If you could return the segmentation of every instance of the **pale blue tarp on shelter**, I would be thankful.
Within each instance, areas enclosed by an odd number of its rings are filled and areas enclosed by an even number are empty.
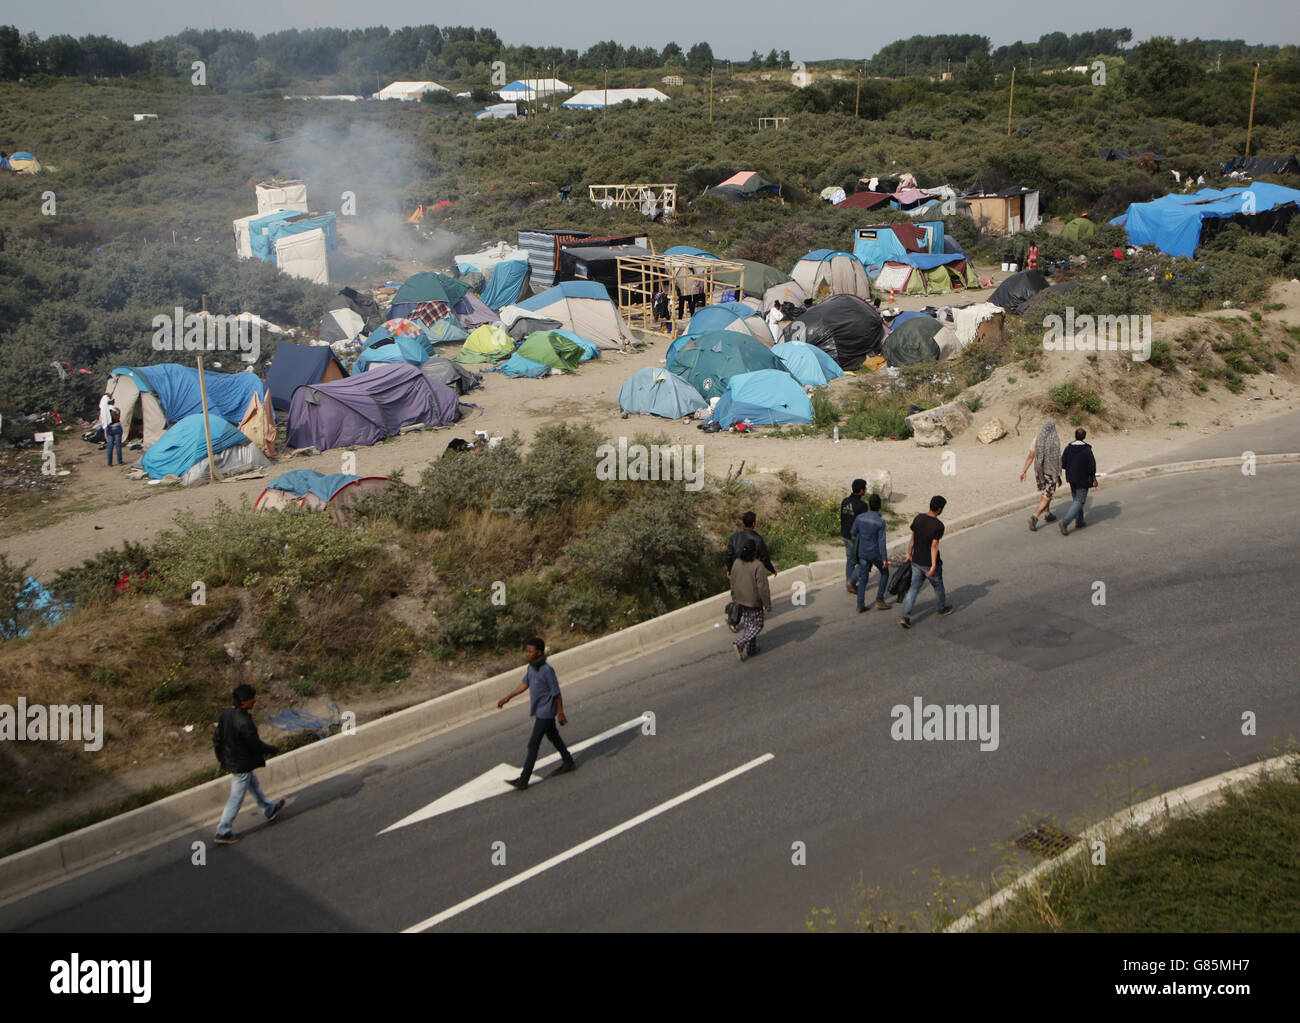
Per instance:
[[[417,366],[421,365],[433,355],[434,345],[423,335],[412,337],[394,337],[385,329],[381,327],[375,331],[358,357],[352,369],[353,376],[362,373],[375,364],[406,363]]]
[[[897,257],[896,261],[904,263],[923,270],[929,270],[942,265],[958,262],[964,259],[964,255],[952,254],[917,253],[905,253],[901,256]]]
[[[665,250],[665,255],[676,255],[707,258],[717,260],[717,256],[704,250],[685,245],[678,245]]]
[[[520,355],[516,352],[498,367],[498,371],[509,377],[518,378],[538,378],[551,373],[551,368]]]
[[[146,367],[117,367],[112,370],[112,375],[126,375],[142,392],[154,394],[169,425],[192,415],[201,414],[203,406],[196,367],[174,364],[160,364]],[[206,370],[204,377],[209,412],[235,423],[240,423],[254,394],[264,400],[266,396],[265,384],[252,372],[228,374]]]
[[[783,342],[772,347],[771,352],[801,386],[824,386],[837,377],[845,375],[843,371],[827,353],[817,346],[805,343]]]
[[[782,423],[811,423],[813,414],[811,403],[800,384],[785,370],[761,370],[756,372],[740,374],[730,378],[727,389],[716,405],[711,419],[725,428],[742,421],[755,425],[770,425]]]
[[[469,332],[460,323],[456,316],[449,314],[437,320],[426,332],[430,341],[435,344],[446,343],[460,343],[467,339]]]
[[[341,473],[323,474],[315,470],[299,469],[283,473],[268,483],[266,489],[279,490],[290,493],[300,498],[311,492],[326,504],[343,488],[362,478],[356,475]]]
[[[636,414],[649,414],[671,419],[683,418],[706,407],[707,403],[691,385],[680,377],[662,368],[654,367],[643,367],[632,374],[619,390],[619,406],[626,412]]]
[[[167,475],[183,476],[192,466],[207,458],[204,418],[200,413],[185,417],[165,431],[160,439],[145,452],[140,463],[143,470],[153,479],[159,479]],[[211,413],[208,418],[214,455],[241,444],[249,443],[249,439],[235,426]]]
[[[336,218],[334,213],[310,215],[297,211],[282,210],[271,213],[250,222],[248,226],[250,249],[254,257],[266,262],[274,262],[275,243],[281,238],[320,228],[324,232],[326,252],[331,253],[337,250],[338,242]]]
[[[517,304],[519,308],[532,312],[544,310],[562,298],[598,299],[609,303],[610,297],[605,285],[595,281],[569,280],[558,284]]]
[[[501,262],[496,265],[481,295],[483,302],[495,311],[499,311],[502,307],[517,302],[530,269],[526,260],[511,260]]]
[[[571,330],[557,329],[552,331],[573,342],[583,349],[583,353],[580,358],[580,363],[599,357],[599,348],[596,343],[580,336]]]
[[[890,224],[873,225],[876,229],[875,239],[855,236],[853,255],[865,266],[872,277],[876,277],[885,262],[898,259],[907,253],[905,246]]]
[[[323,738],[328,737],[331,726],[342,723],[338,705],[332,702],[329,706],[331,716],[329,720],[316,716],[298,708],[289,707],[268,718],[269,723],[275,727],[285,731],[310,731]]]
[[[1131,243],[1136,245],[1152,244],[1168,255],[1192,257],[1200,241],[1202,223],[1205,219],[1260,213],[1288,203],[1300,203],[1300,191],[1258,181],[1249,188],[1224,190],[1204,189],[1188,194],[1170,194],[1146,203],[1134,203],[1128,207],[1124,224]]]

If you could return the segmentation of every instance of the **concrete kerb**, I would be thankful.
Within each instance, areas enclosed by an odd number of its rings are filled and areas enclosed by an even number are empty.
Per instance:
[[[221,778],[0,859],[0,905],[122,857],[171,839],[204,824],[212,824],[228,796],[229,780]],[[521,667],[356,727],[354,734],[336,735],[271,759],[261,776],[264,786],[276,791],[288,791],[317,782],[356,764],[409,746],[494,711],[500,695],[519,682]],[[721,616],[728,594],[723,593],[549,657],[568,689],[592,683],[602,672],[648,652],[711,629]],[[790,596],[797,581],[812,591],[839,581],[844,561],[838,558],[787,569],[771,579],[773,601]],[[1239,458],[1219,458],[1126,470],[1106,477],[1106,485],[1163,475],[1241,466]],[[947,536],[1026,508],[1032,496],[1022,496],[947,523]],[[1299,452],[1257,456],[1257,466],[1300,462]],[[906,540],[889,545],[891,560],[906,551]]]
[[[1242,786],[1264,776],[1288,770],[1296,757],[1292,754],[1276,757],[1172,790],[1120,811],[1084,831],[1076,843],[1063,853],[1038,865],[964,915],[945,929],[947,933],[968,933],[1005,906],[1019,893],[1030,889],[1041,880],[1091,850],[1093,841],[1110,841],[1126,832],[1162,823],[1212,808],[1222,802],[1225,790]]]

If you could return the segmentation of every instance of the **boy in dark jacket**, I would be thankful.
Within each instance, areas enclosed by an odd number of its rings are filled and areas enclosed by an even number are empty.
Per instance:
[[[274,821],[285,804],[284,798],[273,804],[263,793],[254,773],[255,769],[265,766],[265,755],[277,752],[276,748],[261,741],[250,713],[256,701],[255,689],[245,684],[236,687],[233,693],[234,706],[222,712],[213,736],[214,750],[223,769],[232,772],[231,794],[224,811],[215,836],[215,844],[228,845],[240,841],[242,837],[233,833],[232,826],[246,795],[250,790],[269,821]]]
[[[852,481],[850,495],[843,499],[840,506],[841,537],[844,541],[846,553],[846,590],[852,594],[857,594],[858,559],[856,555],[856,541],[851,535],[851,531],[857,518],[869,510],[868,505],[863,496],[866,489],[866,480],[858,478]]]
[[[1059,526],[1062,535],[1067,535],[1067,528],[1071,521],[1076,521],[1078,529],[1086,526],[1083,513],[1089,489],[1096,485],[1096,462],[1091,446],[1085,443],[1086,430],[1080,426],[1075,432],[1075,441],[1065,447],[1061,457],[1061,463],[1071,490],[1073,500],[1065,516],[1060,519]]]
[[[769,573],[775,575],[777,571],[772,562],[765,542],[762,536],[755,531],[756,517],[754,511],[747,511],[741,517],[742,529],[737,531],[729,538],[724,557],[729,578],[733,562],[739,557],[745,540],[755,541],[758,559]]]

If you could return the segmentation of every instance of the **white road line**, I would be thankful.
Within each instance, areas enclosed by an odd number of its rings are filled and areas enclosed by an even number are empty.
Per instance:
[[[767,753],[644,812],[633,818],[552,857],[405,930],[401,933],[417,933],[427,930],[541,874],[554,867],[585,852],[754,768],[773,759],[775,755]]]

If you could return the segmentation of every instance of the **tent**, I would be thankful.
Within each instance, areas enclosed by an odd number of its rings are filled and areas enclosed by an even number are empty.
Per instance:
[[[140,466],[152,479],[160,479],[169,475],[182,477],[200,462],[206,463],[202,475],[206,477],[207,447],[203,414],[199,413],[184,417],[172,426],[143,455]],[[211,432],[214,456],[241,445],[251,446],[249,439],[232,424],[219,416],[209,414],[208,421]]]
[[[1270,175],[1300,174],[1300,164],[1295,155],[1283,158],[1275,158],[1242,156],[1231,158],[1224,166],[1221,173],[1225,176],[1234,172],[1245,174],[1253,178]]]
[[[766,342],[770,341],[771,335],[763,318],[751,305],[739,302],[726,302],[703,307],[690,318],[685,334],[690,335],[697,335],[713,330],[732,330],[748,334],[758,340]]]
[[[495,310],[518,301],[528,276],[528,264],[526,260],[514,260],[498,263],[491,271],[491,275],[481,295],[482,300],[486,305]]]
[[[402,363],[418,366],[422,364],[433,355],[433,346],[423,334],[415,337],[393,337],[388,335],[383,327],[373,333],[365,348],[361,351],[352,367],[352,374],[357,375],[365,372],[375,365]]]
[[[508,377],[515,378],[539,378],[549,375],[552,371],[551,367],[515,353],[498,366],[499,371]]]
[[[499,326],[483,325],[470,333],[455,361],[463,363],[497,362],[515,353],[515,343]]]
[[[879,352],[885,333],[885,325],[879,312],[869,303],[853,295],[835,295],[810,309],[786,327],[784,334],[787,341],[803,341],[821,348],[844,370],[855,370],[866,358]]]
[[[460,344],[469,336],[469,332],[460,323],[457,317],[449,314],[438,320],[426,330],[426,335],[433,344]]]
[[[680,376],[706,399],[720,396],[726,389],[728,380],[735,375],[762,369],[779,369],[780,365],[766,346],[744,334],[734,331],[712,331],[689,339],[673,356],[666,366],[668,370]]]
[[[653,415],[671,419],[685,418],[708,405],[692,386],[680,377],[663,368],[655,367],[644,367],[634,372],[624,383],[619,392],[619,403],[622,410],[627,413]]]
[[[766,180],[753,171],[741,171],[705,191],[704,195],[722,199],[729,202],[737,202],[757,198],[765,194],[779,195],[780,186]]]
[[[624,103],[633,103],[643,100],[654,102],[667,101],[669,97],[657,89],[649,88],[624,88],[620,89],[596,89],[579,92],[561,105],[567,109],[602,109],[606,106],[612,106]]]
[[[582,351],[579,362],[589,361],[599,356],[599,348],[594,342],[590,341],[571,331],[560,329],[548,328],[577,345]]]
[[[907,253],[897,259],[888,261],[881,267],[874,284],[879,291],[892,291],[907,294],[937,294],[951,292],[962,288],[979,286],[979,279],[963,254],[948,254]]]
[[[1068,240],[1079,241],[1092,237],[1097,231],[1096,223],[1084,217],[1078,217],[1067,223],[1062,230],[1061,237]]]
[[[517,104],[511,101],[487,106],[475,114],[477,120],[513,119],[518,116]]]
[[[501,309],[501,318],[507,327],[522,315],[555,320],[561,324],[562,329],[569,330],[608,349],[620,349],[634,342],[630,329],[622,318],[603,285],[589,281],[566,281],[512,306]]]
[[[871,286],[863,264],[850,253],[836,250],[821,249],[810,252],[797,262],[789,275],[814,300],[837,294],[850,294],[866,300],[872,297]]]
[[[664,255],[679,255],[712,259],[719,259],[716,255],[701,249],[686,245],[678,245],[669,248],[664,251]]]
[[[349,340],[357,337],[365,331],[366,324],[363,316],[354,310],[344,306],[342,307],[329,309],[323,314],[321,325],[317,335],[319,339],[328,343]]]
[[[142,420],[143,446],[146,450],[160,438],[167,427],[188,416],[203,412],[196,367],[174,364],[158,364],[145,367],[116,367],[111,372],[106,392],[113,395],[121,412],[125,438],[129,435],[137,406]],[[253,394],[265,400],[267,386],[252,372],[229,374],[207,370],[204,375],[209,412],[233,423],[240,422]]]
[[[497,312],[490,307],[477,295],[471,291],[466,293],[459,301],[452,306],[451,311],[456,317],[461,326],[468,330],[485,325],[501,326],[501,319]]]
[[[555,369],[572,372],[580,361],[585,349],[564,335],[554,331],[540,331],[529,334],[519,346],[516,355]]]
[[[428,271],[412,274],[394,294],[389,311],[390,318],[408,318],[416,306],[428,302],[440,302],[452,307],[471,290],[468,284],[444,274]]]
[[[281,340],[276,346],[272,363],[267,373],[266,387],[270,394],[273,409],[288,411],[294,389],[301,385],[342,379],[347,375],[328,345],[300,345]]]
[[[1024,270],[1012,275],[1004,280],[987,300],[1013,314],[1018,314],[1032,296],[1048,287],[1047,281],[1038,270]]]
[[[434,356],[420,365],[420,369],[426,378],[448,387],[461,396],[472,390],[482,386],[482,377],[454,361],[440,356]]]
[[[415,365],[395,364],[377,367],[366,373],[327,383],[301,386],[294,393],[291,405],[287,443],[294,448],[314,447],[320,450],[353,445],[370,445],[398,433],[402,428],[416,424],[442,425],[460,418],[456,395],[451,389],[427,379]]]
[[[897,324],[884,341],[881,353],[889,366],[904,366],[926,361],[931,361],[960,353],[961,347],[952,330],[930,316],[918,315]],[[940,337],[946,329],[951,337],[943,336],[941,344]]]
[[[886,262],[900,259],[908,254],[932,251],[931,234],[918,224],[881,224],[855,229],[853,254],[866,268],[869,276],[874,279]]]
[[[34,175],[42,171],[42,166],[35,156],[27,152],[16,152],[0,158],[0,169],[9,170],[15,173],[29,174]]]
[[[829,186],[821,191],[820,196],[821,199],[835,205],[842,203],[847,198],[847,194],[842,187],[834,186]]]
[[[297,508],[316,511],[327,510],[336,523],[343,525],[347,524],[346,507],[363,494],[382,492],[390,485],[387,477],[363,477],[344,473],[323,474],[314,470],[299,469],[283,473],[272,480],[254,502],[254,511],[282,510],[286,508]]]
[[[788,302],[801,308],[809,296],[797,282],[791,280],[772,286],[764,292],[761,302],[761,310],[765,312],[770,311],[774,305]]]
[[[825,386],[833,379],[845,375],[843,371],[827,353],[817,346],[805,343],[794,343],[784,342],[774,346],[771,350],[773,355],[779,359],[787,372],[802,386]]]
[[[711,419],[725,428],[742,421],[752,425],[770,425],[782,423],[811,423],[813,416],[811,402],[799,383],[786,372],[779,370],[765,370],[735,375],[715,407]]]
[[[1283,231],[1300,204],[1300,191],[1257,181],[1250,188],[1224,190],[1205,189],[1189,194],[1170,194],[1146,203],[1134,203],[1128,207],[1123,224],[1133,245],[1151,244],[1169,255],[1191,257],[1205,238],[1204,231],[1217,231],[1228,223],[1237,223],[1253,233],[1276,230]]]

